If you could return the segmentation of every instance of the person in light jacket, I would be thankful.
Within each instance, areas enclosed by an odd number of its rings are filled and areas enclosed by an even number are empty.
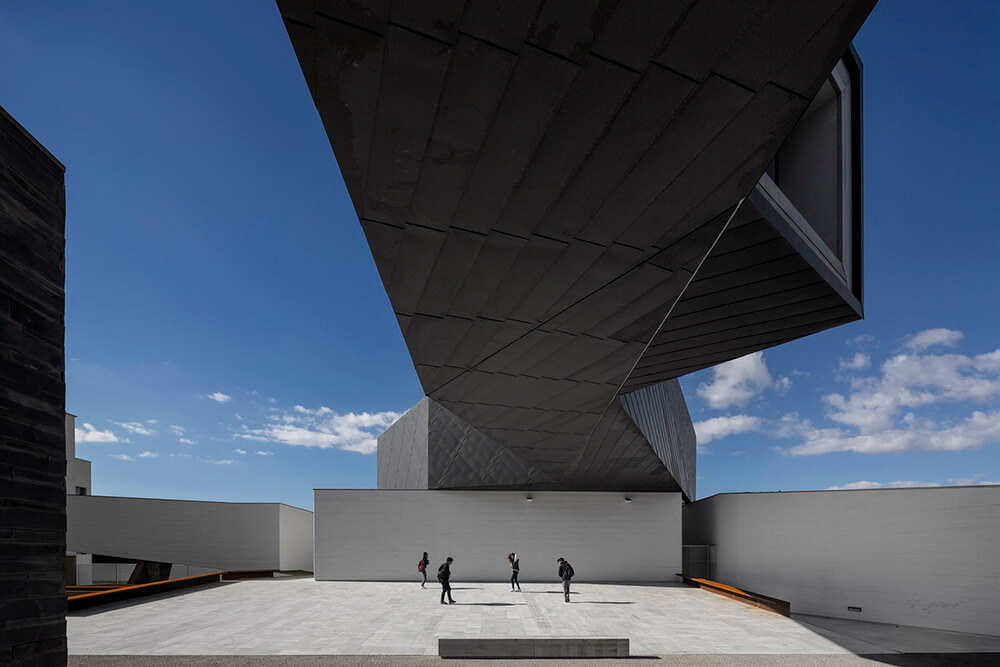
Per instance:
[[[511,581],[511,587],[512,593],[515,589],[515,585],[517,591],[520,592],[520,588],[518,580],[519,568],[519,559],[516,553],[510,553],[508,556],[508,564],[512,572],[510,583]]]

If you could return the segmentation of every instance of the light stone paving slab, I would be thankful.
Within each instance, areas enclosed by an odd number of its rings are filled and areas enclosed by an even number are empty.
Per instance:
[[[438,637],[629,637],[633,656],[693,654],[862,654],[899,652],[919,636],[922,652],[1000,652],[1000,638],[951,633],[935,643],[932,630],[910,629],[912,637],[892,626],[814,617],[787,618],[701,590],[678,585],[575,584],[572,604],[563,602],[560,584],[525,584],[521,593],[511,593],[505,584],[454,582],[453,593],[458,605],[439,605],[440,586],[385,582],[328,582],[305,577],[234,582],[68,614],[67,623],[69,653],[78,655],[436,655]]]
[[[847,654],[717,655],[675,655],[651,658],[551,659],[472,660],[442,659],[435,656],[390,656],[278,656],[274,655],[230,656],[69,656],[68,667],[454,667],[458,665],[473,667],[637,667],[644,664],[677,667],[875,667],[879,665],[903,665],[907,667],[996,667],[996,656],[992,654],[940,654],[855,656]]]

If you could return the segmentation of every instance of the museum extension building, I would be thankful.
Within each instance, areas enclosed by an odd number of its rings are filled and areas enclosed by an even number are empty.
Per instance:
[[[0,114],[0,362],[5,380],[0,396],[0,546],[4,611],[0,659],[52,665],[65,659],[65,558],[68,553],[99,553],[189,567],[310,569],[318,580],[412,580],[415,554],[426,550],[461,561],[463,579],[497,580],[496,555],[515,551],[547,573],[558,555],[571,556],[579,575],[589,581],[673,581],[682,570],[782,598],[802,613],[992,634],[1000,627],[1000,487],[724,494],[697,500],[696,437],[678,377],[864,317],[863,67],[851,43],[876,0],[757,0],[543,0],[406,2],[385,0],[278,0],[277,4],[426,396],[378,438],[378,489],[316,489],[313,515],[286,506],[67,496],[63,340],[64,168],[6,113]]]

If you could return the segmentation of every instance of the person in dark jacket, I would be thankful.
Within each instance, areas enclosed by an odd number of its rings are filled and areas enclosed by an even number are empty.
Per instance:
[[[430,561],[429,562],[428,552],[424,552],[418,564],[418,570],[422,575],[423,579],[421,584],[421,588],[425,588],[425,586],[427,579],[427,569],[429,565]]]
[[[511,580],[512,593],[515,589],[515,585],[517,587],[516,591],[520,592],[520,588],[518,580],[519,570],[519,559],[516,553],[510,553],[508,556],[508,564],[512,571]]]
[[[559,564],[558,575],[562,581],[565,598],[565,602],[570,602],[570,582],[575,573],[570,563],[561,557],[556,560]]]
[[[454,604],[455,602],[451,595],[450,577],[451,573],[450,566],[454,561],[454,558],[448,557],[445,563],[441,564],[438,569],[438,580],[442,585],[441,604]],[[448,598],[448,603],[445,602],[445,597],[446,593]]]

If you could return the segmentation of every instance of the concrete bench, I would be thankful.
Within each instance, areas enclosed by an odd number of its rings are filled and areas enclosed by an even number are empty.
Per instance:
[[[439,638],[439,657],[444,658],[625,658],[629,656],[629,638],[564,638]]]

